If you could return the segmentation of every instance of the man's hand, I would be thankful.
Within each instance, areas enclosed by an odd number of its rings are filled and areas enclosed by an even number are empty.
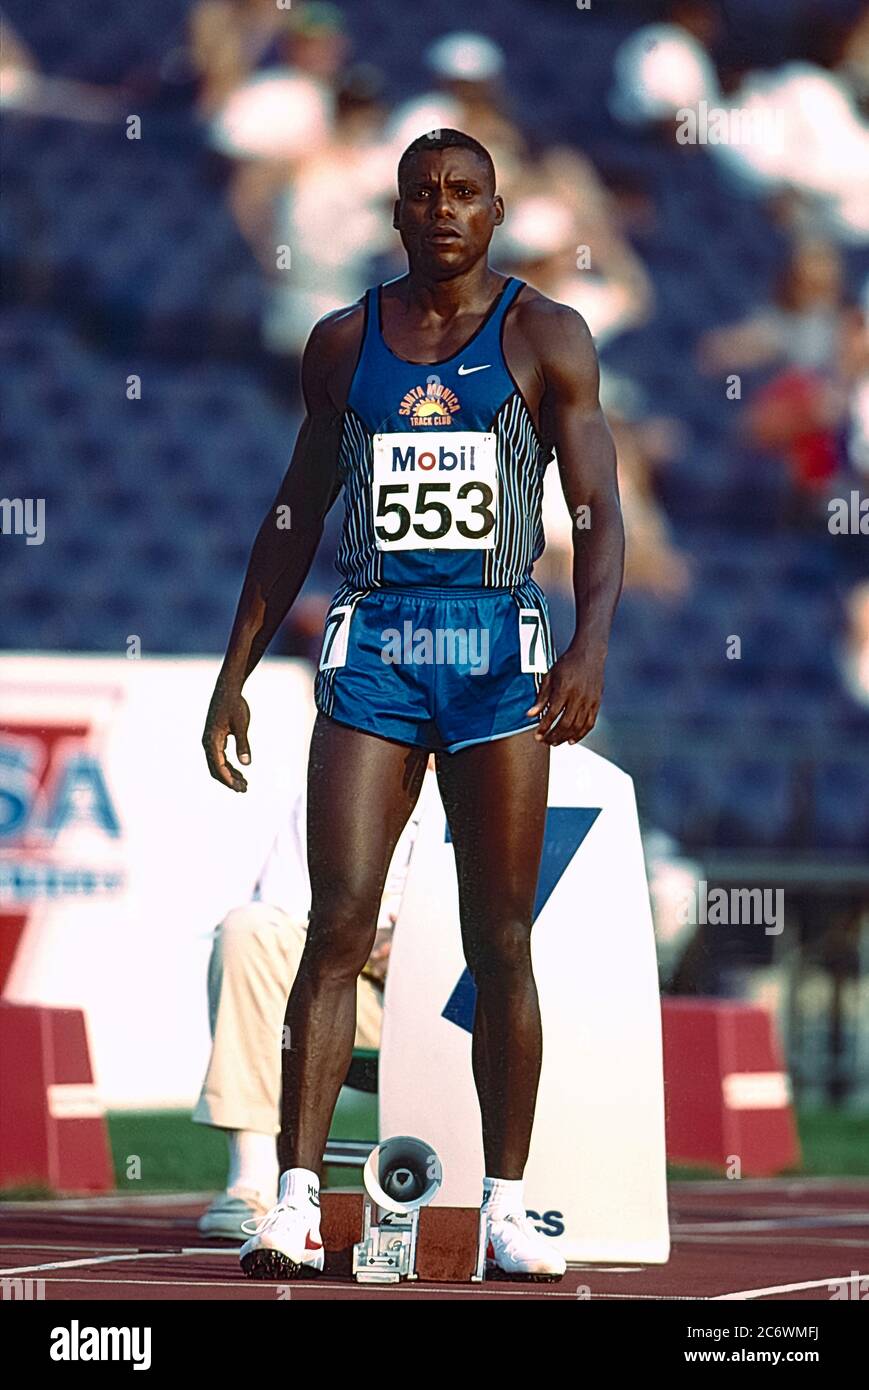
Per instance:
[[[392,943],[393,930],[397,914],[391,913],[389,917],[390,926],[386,928],[377,928],[374,945],[362,973],[382,986],[385,980]]]
[[[541,714],[540,722],[534,738],[553,746],[566,742],[572,745],[581,739],[594,727],[602,698],[605,654],[571,645],[555,663],[542,679],[536,703],[526,712],[530,715]]]
[[[211,776],[234,791],[243,792],[247,791],[247,781],[227,760],[225,754],[227,739],[230,734],[234,737],[237,757],[241,763],[250,763],[251,757],[247,735],[250,718],[249,706],[240,691],[226,689],[218,682],[211,700],[202,739]]]

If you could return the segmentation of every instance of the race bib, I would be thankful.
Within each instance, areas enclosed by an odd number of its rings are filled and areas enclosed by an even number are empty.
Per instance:
[[[426,549],[494,549],[498,501],[498,480],[495,435],[490,433],[433,431],[422,439],[408,433],[378,434],[373,439],[372,510],[377,549],[383,551]]]

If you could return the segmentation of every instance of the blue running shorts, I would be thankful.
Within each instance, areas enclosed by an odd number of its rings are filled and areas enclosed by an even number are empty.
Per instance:
[[[555,660],[547,601],[535,581],[528,579],[508,589],[443,589],[393,586],[365,589],[343,585],[334,596],[327,615],[315,690],[316,709],[341,723],[407,744],[448,753],[535,727],[540,717],[525,714],[536,698],[541,678]]]

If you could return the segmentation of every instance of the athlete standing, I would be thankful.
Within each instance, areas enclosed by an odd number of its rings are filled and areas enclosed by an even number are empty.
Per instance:
[[[335,564],[344,578],[327,617],[315,695],[318,710],[308,767],[308,856],[313,900],[305,949],[285,1014],[293,1049],[284,1050],[279,1199],[241,1251],[243,1269],[254,1277],[286,1278],[324,1268],[319,1226],[319,1173],[335,1104],[352,1055],[357,978],[371,950],[384,880],[396,842],[418,798],[429,750],[436,751],[438,781],[455,847],[463,944],[477,994],[471,1059],[482,1115],[490,1266],[513,1277],[559,1278],[565,1261],[526,1219],[522,1190],[541,1066],[541,1022],[530,953],[530,934],[546,815],[550,745],[578,742],[593,726],[600,703],[608,635],[623,576],[623,537],[613,444],[599,404],[597,359],[589,331],[580,315],[488,266],[487,247],[504,214],[489,153],[467,134],[448,130],[415,140],[400,159],[394,221],[408,256],[409,272],[317,323],[301,364],[306,414],[286,476],[257,536],[202,739],[212,775],[236,792],[247,782],[224,754],[231,733],[240,763],[249,764],[249,710],[241,689],[295,599],[316,552],[326,514],[344,487],[346,519]],[[545,598],[529,573],[544,544],[540,514],[543,474],[554,445],[567,506],[589,520],[574,532],[575,637],[555,661]]]

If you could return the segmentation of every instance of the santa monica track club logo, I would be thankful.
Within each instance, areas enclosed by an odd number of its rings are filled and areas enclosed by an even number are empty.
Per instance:
[[[412,426],[442,427],[452,425],[451,415],[460,409],[459,399],[451,389],[438,382],[432,381],[426,387],[416,386],[406,393],[401,402],[398,414],[409,419]]]

